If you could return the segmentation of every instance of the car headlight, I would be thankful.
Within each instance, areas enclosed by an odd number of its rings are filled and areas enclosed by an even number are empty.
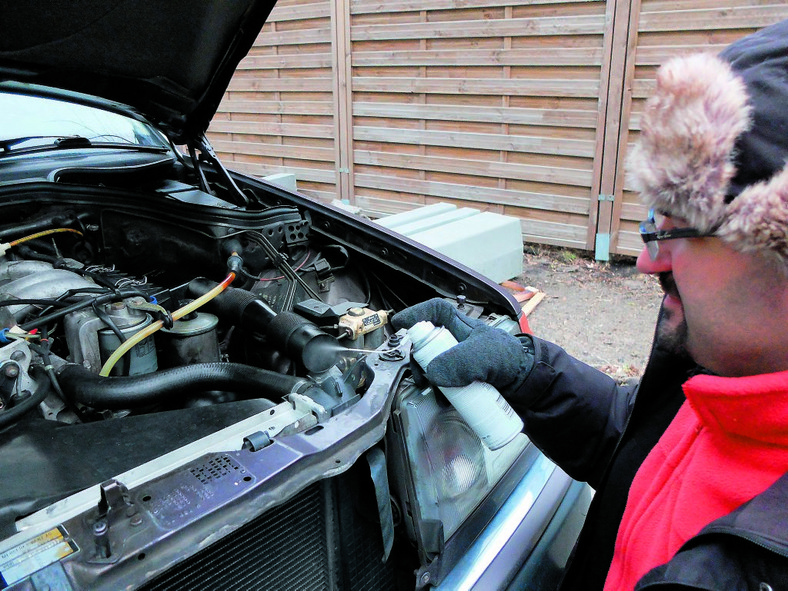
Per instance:
[[[389,437],[391,462],[390,481],[400,503],[407,530],[419,547],[422,558],[427,560],[441,551],[444,541],[451,537],[491,490],[527,445],[529,439],[522,433],[508,444],[494,451],[489,450],[441,393],[436,394],[432,388],[420,389],[411,384],[400,390],[393,406],[393,424]]]

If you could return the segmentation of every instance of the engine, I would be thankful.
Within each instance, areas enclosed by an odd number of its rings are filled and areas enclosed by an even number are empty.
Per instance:
[[[53,215],[42,216],[34,231],[2,245],[8,253],[0,261],[0,404],[0,423],[8,423],[35,407],[44,418],[70,424],[183,407],[216,404],[251,397],[278,399],[306,391],[327,412],[358,397],[363,387],[363,353],[383,345],[390,311],[372,304],[370,277],[351,265],[346,249],[310,239],[309,222],[295,208],[278,207],[253,229],[192,225],[113,211],[88,211],[58,216],[70,224],[52,228]]]

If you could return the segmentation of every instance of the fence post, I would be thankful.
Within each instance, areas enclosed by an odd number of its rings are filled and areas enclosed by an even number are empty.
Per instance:
[[[597,207],[593,241],[595,258],[602,261],[609,260],[611,249],[615,249],[621,208],[621,193],[623,184],[616,181],[623,170],[619,158],[624,152],[629,118],[629,97],[631,92],[632,64],[631,54],[634,50],[637,32],[630,21],[639,9],[640,0],[610,0],[608,15],[612,12],[611,29],[606,42],[606,49],[610,49],[609,58],[602,78],[604,96],[600,110],[598,147],[601,151],[598,161],[599,175]]]
[[[334,73],[334,94],[335,168],[338,198],[350,204],[355,204],[353,173],[353,124],[352,101],[352,75],[350,25],[350,0],[328,0],[331,5],[332,41],[332,66]]]

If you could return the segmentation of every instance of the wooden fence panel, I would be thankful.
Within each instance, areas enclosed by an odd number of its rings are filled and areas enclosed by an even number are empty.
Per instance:
[[[468,1],[380,2],[376,0],[351,0],[350,8],[353,170],[354,202],[374,217],[440,201],[444,201],[519,217],[526,241],[589,248],[588,228],[596,201],[591,199],[598,139],[599,96],[606,14],[605,1]]]

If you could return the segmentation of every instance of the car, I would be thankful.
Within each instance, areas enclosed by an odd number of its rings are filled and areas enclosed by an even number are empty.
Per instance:
[[[226,170],[204,135],[233,73],[266,20],[274,2],[97,2],[77,0],[40,9],[23,2],[4,7],[0,40],[0,475],[0,589],[139,589],[468,589],[547,588],[558,579],[581,526],[592,491],[564,474],[521,433],[500,446],[487,446],[439,390],[416,380],[411,369],[411,334],[391,328],[391,314],[429,298],[442,297],[469,315],[516,335],[525,325],[519,305],[505,289],[459,263],[360,216],[267,181]]]

